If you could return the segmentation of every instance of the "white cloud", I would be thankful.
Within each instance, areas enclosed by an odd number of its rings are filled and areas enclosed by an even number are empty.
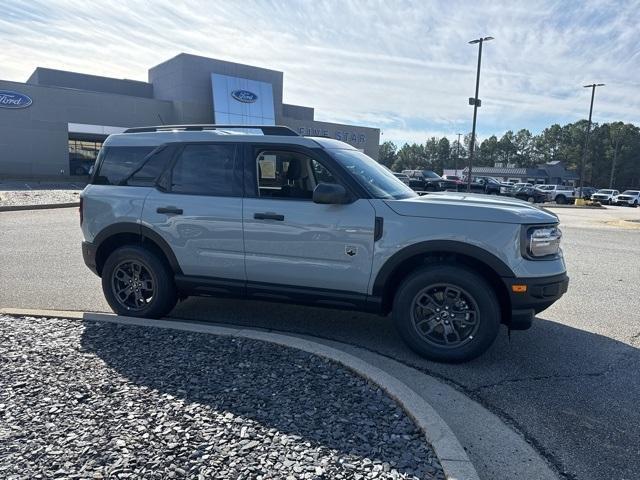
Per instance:
[[[466,99],[473,95],[477,48],[466,43],[481,34],[497,37],[484,47],[480,97],[483,101],[478,127],[482,135],[526,128],[536,131],[552,122],[575,121],[588,115],[589,92],[581,86],[594,81],[608,84],[597,92],[594,121],[621,120],[640,124],[639,82],[640,48],[637,38],[640,13],[636,2],[569,2],[546,0],[531,6],[531,2],[402,1],[250,2],[179,2],[174,0],[90,2],[77,0],[55,0],[22,2],[9,0],[0,11],[2,78],[24,82],[36,65],[146,81],[146,69],[183,51],[285,71],[285,102],[316,107],[317,119],[359,123],[383,128],[385,138],[412,141],[434,135],[470,131],[471,111]]]

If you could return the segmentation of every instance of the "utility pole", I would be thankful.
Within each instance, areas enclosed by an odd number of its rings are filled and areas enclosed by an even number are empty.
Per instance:
[[[581,161],[579,179],[579,197],[577,198],[582,198],[582,195],[584,183],[584,171],[586,159],[588,152],[589,141],[590,133],[595,92],[596,87],[602,86],[606,85],[602,83],[600,84],[596,84],[584,85],[583,88],[592,88],[590,106],[588,122],[586,135],[585,144]]]
[[[475,146],[476,130],[477,110],[481,103],[480,99],[478,98],[479,92],[479,86],[482,50],[483,43],[486,41],[493,40],[493,37],[488,36],[467,42],[470,44],[479,44],[476,79],[475,94],[475,98],[469,98],[469,104],[474,106],[472,129],[469,157],[467,179],[467,192],[470,192],[471,188],[472,169]]]
[[[614,149],[614,153],[611,170],[610,179],[610,183],[609,188],[613,190],[613,184],[615,175],[616,163],[617,161],[618,147],[623,135],[623,132],[619,132],[617,136],[616,135],[616,140]]]
[[[461,133],[457,133],[457,138],[458,136],[457,143],[456,155],[455,159],[454,164],[455,175],[457,176],[457,167],[459,159],[460,143],[460,136],[462,135]]]

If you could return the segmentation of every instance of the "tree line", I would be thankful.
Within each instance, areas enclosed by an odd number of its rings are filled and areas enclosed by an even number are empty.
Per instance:
[[[574,169],[578,172],[585,145],[587,121],[583,120],[562,126],[555,124],[545,129],[538,135],[533,135],[528,129],[522,129],[517,132],[508,131],[500,138],[494,135],[475,145],[474,166],[494,166],[495,162],[523,167],[533,167],[551,161],[563,161],[569,169]],[[584,176],[585,184],[607,189],[611,184],[618,189],[640,188],[640,129],[634,125],[621,122],[593,124],[588,144]],[[423,144],[405,144],[399,148],[392,142],[387,141],[380,145],[378,161],[396,172],[406,169],[429,169],[441,174],[444,169],[463,169],[467,164],[471,137],[468,133],[460,143],[456,140],[451,142],[446,138],[431,137]]]

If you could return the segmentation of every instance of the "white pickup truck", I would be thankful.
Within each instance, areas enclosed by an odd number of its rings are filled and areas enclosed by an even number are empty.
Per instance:
[[[558,204],[565,204],[572,203],[576,200],[576,195],[574,187],[566,185],[546,185],[544,191],[547,196],[547,200],[550,202],[554,202]]]

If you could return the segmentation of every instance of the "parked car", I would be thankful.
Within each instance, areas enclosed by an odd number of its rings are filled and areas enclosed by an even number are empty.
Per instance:
[[[501,185],[500,190],[500,194],[507,195],[511,192],[515,184],[515,182],[502,182]]]
[[[561,205],[570,203],[574,203],[576,197],[575,190],[573,186],[563,185],[548,185],[543,191],[546,193],[548,201],[557,203]]]
[[[235,134],[233,127],[193,125],[135,128],[107,137],[99,155],[94,173],[80,197],[80,223],[84,239],[82,246],[84,261],[101,279],[106,300],[117,314],[158,319],[170,313],[177,301],[191,295],[231,296],[391,314],[394,323],[406,343],[421,355],[438,361],[461,362],[478,356],[492,344],[503,322],[513,329],[527,329],[536,315],[564,295],[568,285],[557,215],[509,198],[471,196],[455,192],[436,192],[421,198],[379,163],[344,142],[322,137],[303,137],[286,127],[270,126],[242,127],[256,129],[264,134]]]
[[[547,199],[547,194],[544,192],[532,186],[522,186],[517,189],[509,194],[509,195],[519,199],[527,201],[531,203],[544,203]]]
[[[583,187],[582,189],[582,193],[581,195],[582,199],[588,200],[592,198],[590,197],[599,190],[593,187]],[[576,195],[580,197],[580,188],[576,186]]]
[[[640,190],[626,190],[615,197],[615,205],[621,205],[637,207],[640,201]]]
[[[493,177],[479,176],[473,176],[470,187],[471,192],[475,193],[479,193],[496,195],[500,193],[501,183]],[[466,180],[464,182],[466,185]]]
[[[591,195],[591,200],[600,202],[602,204],[610,205],[613,201],[614,197],[619,196],[619,191],[611,189],[602,189]]]
[[[410,182],[410,187],[415,190],[420,191],[440,191],[451,190],[455,191],[458,190],[458,183],[455,181],[445,179],[434,172],[430,170],[402,170],[404,174],[408,175]]]
[[[401,181],[407,185],[410,185],[410,179],[407,175],[403,173],[393,172],[393,175]]]

